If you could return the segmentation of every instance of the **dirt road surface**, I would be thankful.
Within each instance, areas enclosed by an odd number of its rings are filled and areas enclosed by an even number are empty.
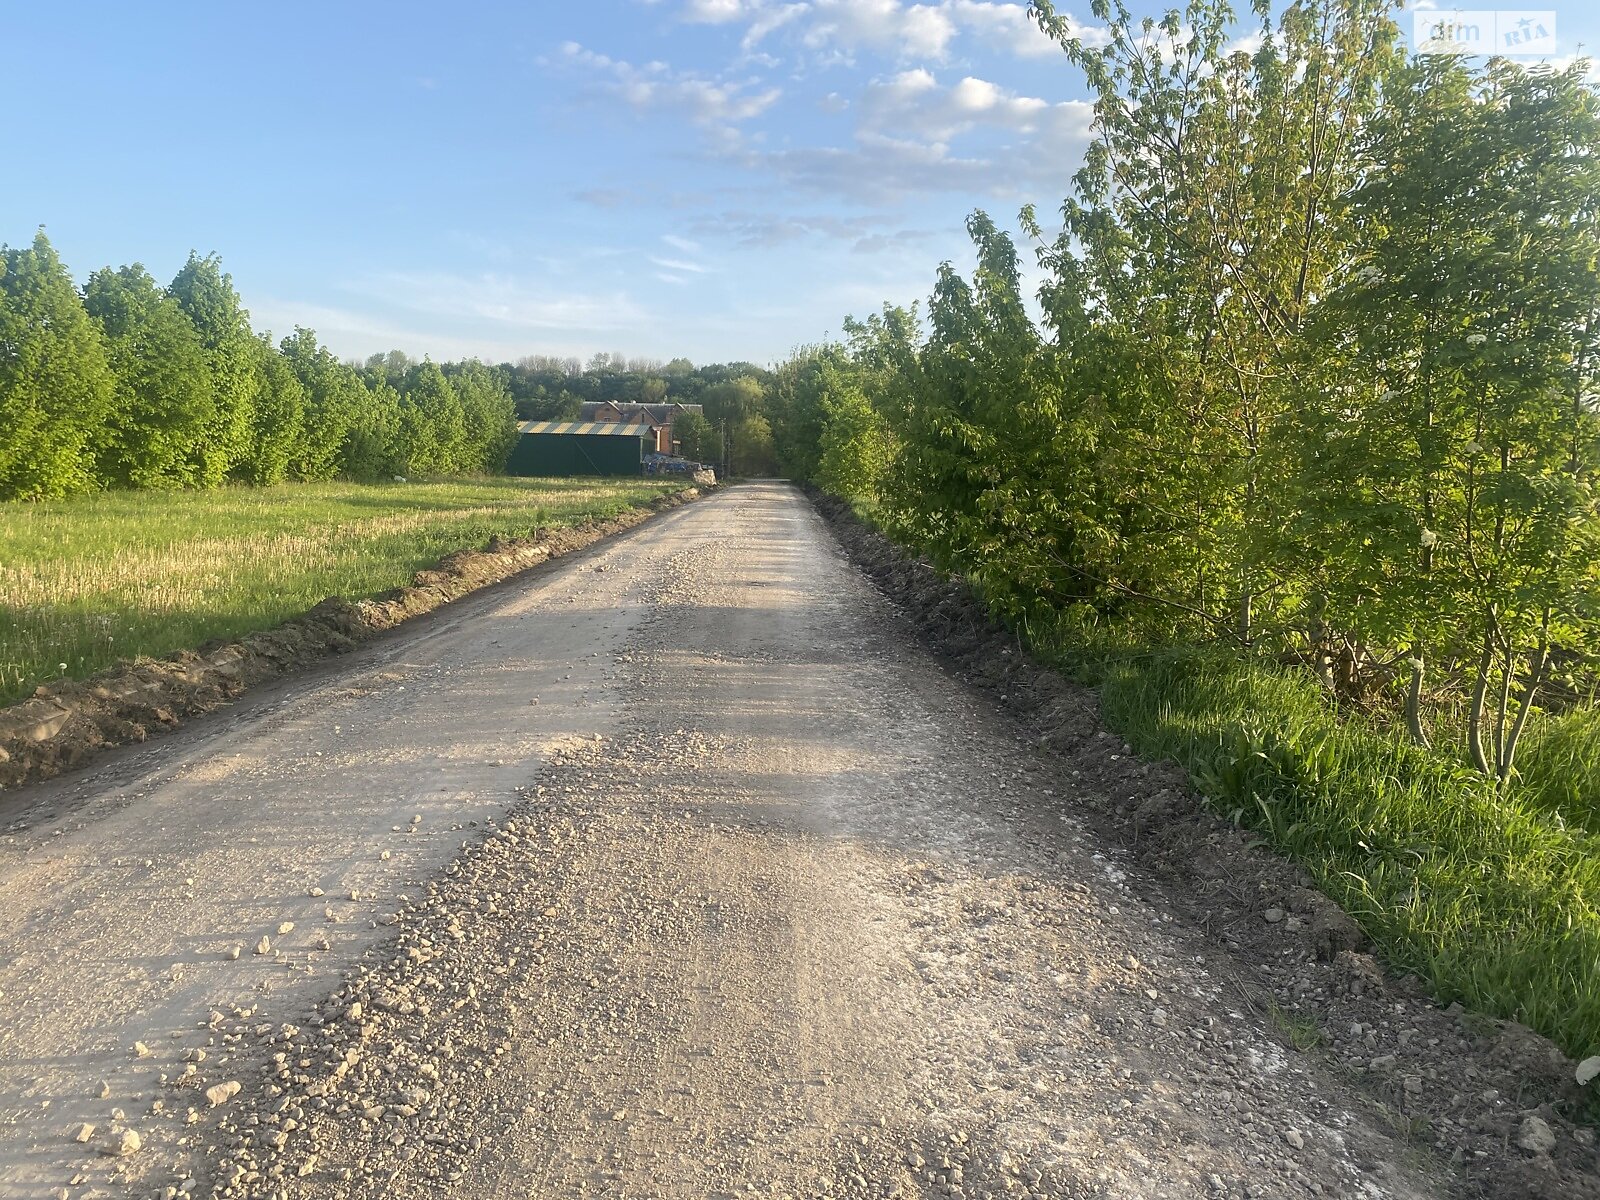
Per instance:
[[[318,672],[269,689],[156,745],[110,757],[93,770],[0,802],[0,1196],[510,1197],[1418,1197],[1448,1194],[1448,1185],[1243,999],[1232,964],[1074,820],[1070,771],[1035,756],[1006,722],[915,647],[796,490],[778,483],[737,487],[425,618]]]

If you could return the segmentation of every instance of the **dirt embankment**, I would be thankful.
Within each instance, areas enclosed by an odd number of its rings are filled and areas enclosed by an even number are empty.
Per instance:
[[[365,638],[540,564],[636,526],[661,510],[678,507],[703,495],[704,487],[690,487],[604,521],[537,530],[531,538],[491,540],[484,548],[459,550],[413,576],[412,584],[359,603],[329,597],[302,616],[270,630],[153,660],[124,663],[85,680],[40,686],[33,697],[0,710],[0,790],[47,778],[79,765],[103,748],[140,742],[189,718],[218,708],[253,686],[352,648]]]
[[[1571,1200],[1600,1197],[1600,1163],[1594,1129],[1579,1123],[1585,1102],[1570,1059],[1547,1040],[1521,1025],[1431,1003],[1420,979],[1395,976],[1378,963],[1357,924],[1317,889],[1307,873],[1212,813],[1176,764],[1142,762],[1099,722],[1095,694],[1031,660],[960,579],[944,575],[860,522],[845,504],[814,493],[812,499],[851,558],[905,614],[921,640],[948,661],[965,681],[991,692],[1025,725],[1042,753],[1060,757],[1091,808],[1085,814],[1105,839],[1127,847],[1178,907],[1250,969],[1253,977],[1239,980],[1242,1000],[1273,1015],[1292,1041],[1380,1100],[1404,1135],[1452,1160],[1482,1195],[1523,1200]]]

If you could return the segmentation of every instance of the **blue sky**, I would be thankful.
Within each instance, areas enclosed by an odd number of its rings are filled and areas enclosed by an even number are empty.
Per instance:
[[[441,359],[477,355],[495,361],[538,353],[771,360],[840,328],[842,317],[926,296],[939,260],[967,261],[962,219],[977,206],[1008,222],[1025,200],[1054,209],[1081,155],[1090,114],[1081,85],[1060,52],[1029,24],[1024,5],[968,0],[622,0],[551,4],[281,3],[15,4],[0,9],[0,98],[10,119],[0,196],[0,242],[24,243],[41,223],[80,280],[99,266],[142,260],[159,279],[170,279],[191,248],[220,253],[261,329],[310,325],[343,357],[396,348]],[[1556,9],[1561,53],[1596,40],[1600,19],[1588,3]]]

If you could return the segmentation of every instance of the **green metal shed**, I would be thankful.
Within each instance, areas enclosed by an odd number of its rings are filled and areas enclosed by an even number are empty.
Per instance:
[[[520,423],[520,434],[507,466],[508,474],[523,476],[642,475],[645,451],[655,448],[655,432],[649,425],[614,422],[528,422]]]

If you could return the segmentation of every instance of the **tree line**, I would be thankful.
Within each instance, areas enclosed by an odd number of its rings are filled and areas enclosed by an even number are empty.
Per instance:
[[[195,488],[333,479],[382,480],[396,476],[469,474],[502,471],[516,439],[516,420],[575,419],[588,400],[700,405],[674,426],[685,456],[745,474],[771,473],[778,462],[767,407],[772,372],[749,362],[702,365],[599,352],[590,358],[531,356],[505,363],[417,361],[398,349],[360,361],[342,362],[307,328],[277,342],[252,330],[240,297],[216,255],[192,255],[170,283],[161,287],[141,264],[95,271],[80,289],[41,230],[28,247],[0,247],[0,499],[47,499],[106,488]]]
[[[725,467],[737,476],[768,475],[778,468],[775,424],[783,415],[775,411],[774,371],[747,361],[697,365],[682,356],[666,362],[600,352],[586,361],[573,357],[531,356],[498,365],[521,417],[534,420],[575,420],[585,403],[612,401],[622,403],[670,403],[697,406],[702,410],[677,416],[672,430],[684,457]]]
[[[1085,47],[1046,1],[1030,11],[1088,81],[1096,101],[1092,145],[1056,218],[1020,214],[1044,281],[1030,304],[1015,240],[980,211],[967,222],[978,264],[970,279],[944,263],[925,313],[892,307],[847,327],[845,343],[808,349],[779,370],[780,451],[789,470],[871,507],[887,529],[947,567],[966,572],[1008,618],[1096,630],[1139,644],[1207,642],[1304,663],[1352,710],[1391,714],[1417,743],[1452,740],[1482,773],[1507,780],[1530,712],[1588,697],[1600,614],[1600,386],[1600,102],[1582,61],[1565,69],[1405,54],[1386,2],[1295,0],[1275,18],[1263,4],[1244,49],[1227,6],[1205,0],[1153,22],[1102,4],[1110,41]]]
[[[398,475],[475,473],[503,468],[515,435],[514,405],[502,378],[479,363],[455,364],[448,377],[437,363],[412,363],[399,375],[342,364],[309,329],[298,328],[278,344],[252,330],[238,294],[215,256],[193,255],[165,288],[139,264],[95,271],[79,290],[42,230],[28,247],[0,249],[0,499],[41,499],[106,488],[211,488],[230,482],[265,486],[286,480],[377,479]]]
[[[499,366],[521,417],[536,420],[575,420],[586,402],[674,403],[700,406],[703,411],[678,417],[673,431],[685,457],[715,464],[743,476],[770,474],[777,469],[771,370],[746,361],[701,365],[682,357],[665,361],[599,352],[586,361],[575,357],[530,356]]]

